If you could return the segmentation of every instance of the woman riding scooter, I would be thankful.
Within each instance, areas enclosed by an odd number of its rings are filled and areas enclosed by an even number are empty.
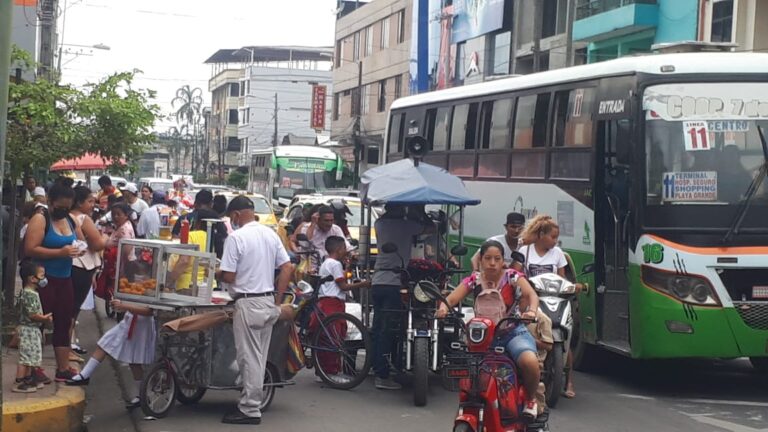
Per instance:
[[[447,303],[452,307],[460,304],[465,297],[471,294],[475,295],[475,316],[489,318],[498,322],[501,316],[520,313],[522,318],[531,320],[535,319],[539,302],[538,297],[527,281],[514,270],[504,268],[503,246],[498,241],[487,241],[480,247],[480,270],[464,280],[447,298]],[[540,370],[535,341],[524,325],[520,325],[507,332],[507,336],[497,343],[505,347],[507,353],[518,366],[529,400],[525,403],[523,413],[526,417],[537,418],[537,405],[535,397],[540,378]],[[480,296],[485,297],[490,298],[500,295],[502,302],[500,314],[493,311],[493,303],[488,301],[479,301]],[[450,310],[442,303],[437,313],[438,318],[444,318]]]

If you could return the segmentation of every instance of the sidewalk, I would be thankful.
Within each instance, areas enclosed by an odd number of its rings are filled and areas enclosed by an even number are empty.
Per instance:
[[[17,349],[2,348],[2,384],[3,406],[2,432],[35,432],[39,431],[54,432],[78,432],[83,430],[83,415],[85,407],[85,394],[82,388],[70,387],[55,382],[34,393],[13,393],[11,390],[14,384],[18,355]],[[53,377],[56,369],[52,346],[46,345],[43,351],[43,367],[48,377]]]

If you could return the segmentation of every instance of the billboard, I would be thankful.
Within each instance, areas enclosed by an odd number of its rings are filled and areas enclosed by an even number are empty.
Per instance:
[[[504,9],[505,0],[454,0],[453,4],[454,12],[452,30],[452,43],[454,44],[465,41],[502,28],[504,17]]]
[[[315,84],[312,88],[312,94],[310,128],[317,130],[325,130],[326,103],[327,87],[324,85],[319,85]]]

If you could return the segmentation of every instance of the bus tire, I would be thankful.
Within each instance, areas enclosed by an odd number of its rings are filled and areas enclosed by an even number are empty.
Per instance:
[[[750,361],[753,367],[757,372],[762,373],[768,373],[768,357],[750,357]]]

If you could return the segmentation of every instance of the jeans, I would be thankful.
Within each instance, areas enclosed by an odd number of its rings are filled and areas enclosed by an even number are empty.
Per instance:
[[[524,352],[528,351],[537,354],[536,344],[535,340],[528,330],[526,326],[522,325],[518,325],[513,329],[509,330],[509,333],[504,335],[500,340],[496,341],[495,346],[504,346],[507,353],[514,362],[518,363],[519,358]]]
[[[373,350],[373,368],[377,378],[385,379],[389,378],[389,364],[386,357],[391,355],[396,336],[394,330],[399,328],[398,321],[402,319],[402,314],[399,312],[402,308],[402,302],[400,296],[400,287],[389,285],[375,285],[371,288],[374,313],[372,328]]]

